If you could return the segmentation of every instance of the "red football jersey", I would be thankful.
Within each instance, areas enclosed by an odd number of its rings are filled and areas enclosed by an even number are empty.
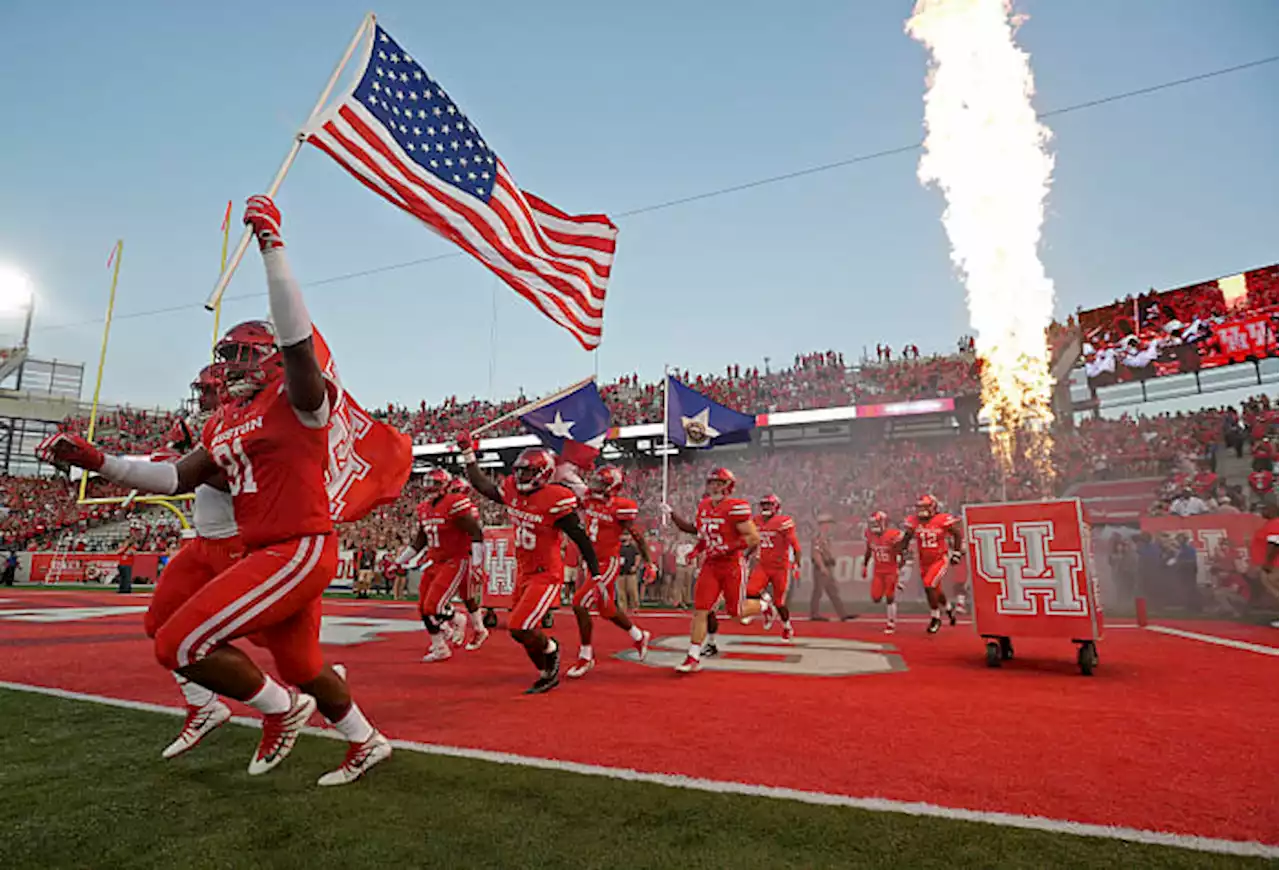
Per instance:
[[[696,517],[698,536],[709,559],[737,558],[746,548],[745,542],[737,529],[738,525],[752,519],[751,505],[745,499],[725,498],[715,501],[705,497],[698,506]]]
[[[619,557],[624,523],[634,522],[638,516],[638,505],[632,500],[617,496],[602,498],[592,493],[585,501],[583,512],[585,516],[587,531],[594,545],[598,561],[603,566],[613,559]]]
[[[757,516],[754,520],[760,533],[761,539],[759,550],[760,565],[767,570],[786,570],[790,568],[792,551],[799,552],[799,544],[794,520],[790,517],[782,514],[777,514],[771,517]]]
[[[922,564],[931,564],[947,557],[949,547],[948,530],[956,524],[957,520],[954,516],[944,513],[939,513],[930,518],[927,522],[922,524],[916,515],[907,517],[904,525],[913,532]]]
[[[879,533],[874,533],[868,530],[866,537],[866,544],[875,565],[875,571],[879,573],[888,573],[897,571],[900,556],[898,548],[903,538],[903,532],[897,529],[888,529]]]
[[[421,502],[416,509],[417,520],[427,542],[425,558],[437,564],[444,562],[469,558],[472,541],[471,536],[458,525],[458,518],[472,515],[476,508],[467,494],[447,493],[434,500]]]
[[[563,564],[561,552],[562,535],[555,523],[575,510],[578,498],[565,486],[553,483],[526,494],[518,491],[513,476],[503,480],[501,494],[514,530],[517,569],[522,576],[544,573],[552,575],[546,582],[563,582]]]
[[[245,548],[252,550],[305,536],[333,532],[325,476],[329,459],[327,427],[315,429],[304,426],[289,403],[282,384],[272,384],[243,406],[229,406],[209,419],[202,433],[202,445],[226,476],[232,497],[235,516]]]

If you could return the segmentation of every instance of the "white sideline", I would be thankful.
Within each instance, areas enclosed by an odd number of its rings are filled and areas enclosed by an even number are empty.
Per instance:
[[[1183,638],[1220,646],[1274,656],[1280,656],[1280,649],[1274,647],[1180,629],[1171,627],[1155,625],[1148,625],[1147,630],[1171,636]]]
[[[848,807],[877,812],[891,812],[922,817],[932,817],[1055,833],[1108,839],[1212,853],[1267,858],[1280,858],[1280,847],[1254,841],[1238,841],[1131,828],[1093,824],[1036,816],[955,808],[920,802],[907,802],[875,797],[861,797],[648,772],[485,750],[439,745],[392,739],[394,748],[427,754],[513,765],[707,792],[795,801],[815,805]],[[135,710],[179,716],[185,715],[185,709],[33,685],[0,681],[0,688]],[[332,730],[308,727],[304,733],[338,741],[342,737]],[[237,716],[230,721],[251,728],[260,727],[260,719]]]

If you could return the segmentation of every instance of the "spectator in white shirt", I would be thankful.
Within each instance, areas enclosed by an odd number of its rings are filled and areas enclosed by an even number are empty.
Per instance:
[[[1176,516],[1185,517],[1209,513],[1208,505],[1191,491],[1183,490],[1170,505],[1170,512]]]

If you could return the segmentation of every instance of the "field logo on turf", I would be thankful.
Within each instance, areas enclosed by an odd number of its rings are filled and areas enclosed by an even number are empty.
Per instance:
[[[891,644],[822,637],[799,638],[787,642],[776,636],[717,634],[718,655],[703,657],[703,670],[758,674],[773,674],[797,676],[846,676],[900,672],[907,670],[906,664]],[[684,659],[690,642],[689,635],[659,638],[652,641],[647,655],[641,664],[651,667],[672,669]],[[637,663],[637,654],[633,649],[616,654],[619,659]]]
[[[1044,600],[1044,613],[1048,615],[1084,615],[1088,613],[1087,600],[1077,591],[1077,580],[1085,559],[1080,552],[1052,551],[1049,546],[1054,538],[1053,524],[1049,522],[1013,522],[1013,542],[1008,537],[1009,527],[1004,524],[978,524],[969,528],[968,535],[974,547],[975,559],[972,569],[975,578],[1001,585],[1001,593],[996,600],[997,613],[1019,616],[1035,615],[1040,612],[1038,601]],[[1006,551],[1007,543],[1015,543],[1014,551]]]

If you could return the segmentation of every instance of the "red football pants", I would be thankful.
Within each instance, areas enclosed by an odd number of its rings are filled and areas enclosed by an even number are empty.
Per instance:
[[[242,557],[244,548],[238,537],[223,539],[208,539],[196,537],[185,541],[163,570],[144,618],[144,629],[148,638],[154,638],[159,628],[189,599],[204,586]]]
[[[282,680],[298,686],[317,677],[324,663],[319,644],[321,597],[336,572],[339,556],[336,536],[308,536],[254,550],[209,581],[160,625],[155,638],[155,653],[160,664],[172,671],[198,661],[229,641],[255,634],[272,655]]]
[[[616,582],[620,568],[620,560],[616,557],[611,559],[597,582],[593,582],[589,579],[579,583],[571,604],[590,610],[594,608],[603,618],[612,618],[618,614],[616,603]]]
[[[419,586],[419,603],[420,613],[424,616],[439,614],[445,607],[467,584],[467,578],[470,571],[470,559],[465,558],[433,564],[423,570]]]
[[[896,570],[882,572],[877,569],[873,574],[871,585],[871,596],[874,601],[884,598],[892,601],[896,596],[898,580],[898,574]]]
[[[758,563],[751,573],[748,581],[747,596],[751,598],[759,598],[767,587],[771,587],[774,602],[785,604],[791,573],[787,566],[763,566]]]
[[[539,629],[544,616],[560,599],[563,584],[561,575],[557,575],[550,572],[540,572],[532,575],[519,575],[516,581],[508,623],[509,630],[534,630]]]
[[[923,585],[927,588],[940,589],[943,581],[950,568],[949,560],[944,557],[932,562],[922,563],[921,570]]]
[[[715,608],[717,602],[723,596],[728,614],[732,617],[737,617],[740,611],[741,603],[746,593],[748,576],[746,564],[739,556],[717,559],[707,559],[699,571],[695,585],[694,599],[695,609],[709,611]]]

